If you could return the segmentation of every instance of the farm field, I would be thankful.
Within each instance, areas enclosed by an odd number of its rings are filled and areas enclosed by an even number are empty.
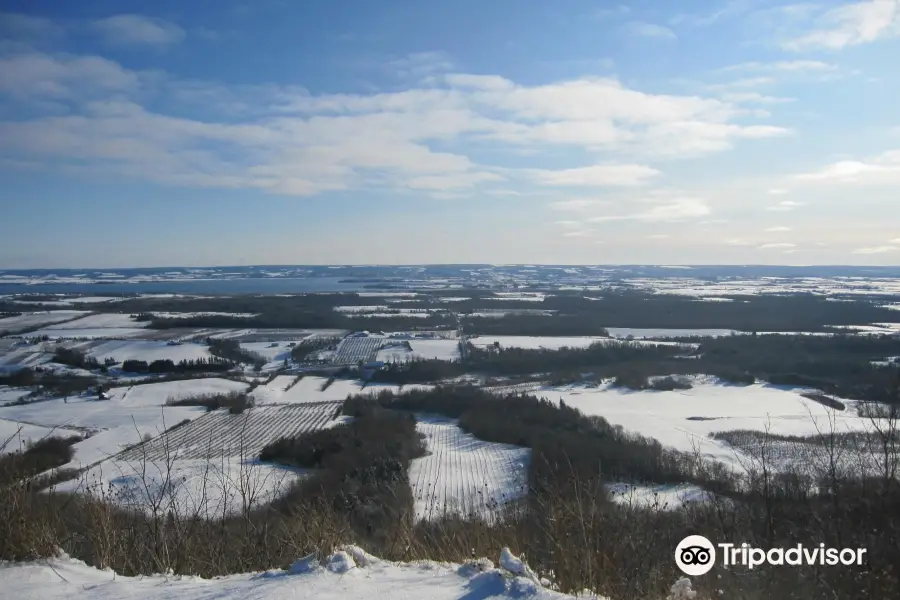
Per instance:
[[[138,321],[131,318],[129,314],[119,313],[101,313],[87,316],[71,321],[55,325],[54,329],[64,330],[65,329],[80,329],[88,330],[112,328],[116,329],[129,328],[138,329],[146,327],[149,323],[145,321]]]
[[[0,331],[7,331],[11,333],[18,333],[25,329],[36,327],[41,327],[77,318],[82,315],[88,314],[88,311],[75,310],[55,310],[47,312],[27,313],[16,316],[7,317],[0,319]]]
[[[496,341],[503,348],[542,349],[553,350],[558,350],[562,348],[587,348],[594,344],[605,344],[621,342],[617,339],[597,336],[577,336],[573,337],[555,336],[504,336],[474,336],[467,338],[467,341],[480,348],[493,347]],[[656,341],[645,341],[641,340],[634,343],[652,345],[680,345],[674,342]]]
[[[82,467],[99,462],[142,440],[145,435],[155,436],[181,421],[195,419],[205,414],[205,408],[164,406],[169,399],[194,395],[246,389],[247,384],[218,378],[210,378],[147,384],[110,389],[111,400],[98,400],[92,395],[73,396],[67,399],[57,398],[20,405],[0,407],[0,419],[28,424],[49,429],[58,428],[92,435],[73,446],[75,454],[69,466]],[[33,435],[43,435],[41,430],[34,430]]]
[[[89,494],[116,505],[149,513],[164,514],[194,515],[210,519],[243,512],[245,497],[249,508],[257,508],[270,503],[288,491],[295,481],[303,476],[303,471],[226,456],[221,456],[209,459],[182,459],[171,461],[128,461],[113,459],[95,466],[78,478],[55,485],[55,491]]]
[[[343,339],[338,345],[332,360],[333,364],[353,365],[361,362],[367,362],[375,360],[376,355],[384,340],[382,336],[372,336],[360,337],[352,336]]]
[[[78,435],[79,431],[60,428],[47,427],[0,418],[0,454],[6,454],[25,450],[29,442],[35,441],[52,436],[68,437]]]
[[[176,363],[183,360],[192,360],[213,357],[206,345],[198,343],[183,343],[176,345],[171,345],[163,341],[133,340],[113,340],[95,344],[88,350],[88,355],[93,357],[102,362],[110,358],[115,359],[116,363],[121,363],[126,360],[141,360],[149,363],[156,360],[169,359]]]
[[[256,457],[265,445],[282,437],[291,436],[324,428],[336,415],[341,406],[342,402],[320,402],[300,405],[264,406],[251,408],[240,414],[232,414],[224,409],[208,412],[190,423],[172,430],[122,454],[117,460],[126,461],[165,461],[168,456],[180,459],[215,459],[223,456],[249,459]]]
[[[527,492],[527,468],[530,458],[531,449],[482,441],[462,431],[454,420],[419,416],[416,429],[425,436],[428,455],[411,461],[409,475],[414,499],[416,519],[431,520],[448,515],[458,515],[481,518],[489,521],[501,512],[505,505],[525,496]]]
[[[740,333],[733,330],[723,329],[656,329],[634,328],[607,328],[607,330],[612,337],[619,338],[626,338],[630,336],[637,339],[651,339],[685,337],[720,337]]]
[[[376,354],[376,360],[386,362],[406,362],[411,360],[434,359],[453,361],[460,358],[459,342],[455,340],[409,340],[405,342],[386,342]],[[407,343],[411,348],[406,348]]]
[[[327,381],[325,377],[307,375],[294,384],[296,376],[286,375],[279,375],[270,382],[253,390],[250,395],[258,406],[269,404],[299,404],[343,401],[350,395],[375,394],[383,390],[396,391],[414,389],[432,389],[427,385],[409,385],[401,387],[393,384],[370,383],[364,387],[363,382],[358,380],[336,379],[324,391],[322,387]],[[290,389],[285,390],[290,385]]]
[[[737,430],[768,431],[772,434],[790,436],[814,435],[819,431],[829,431],[832,417],[837,432],[865,431],[870,423],[858,415],[854,404],[849,402],[846,411],[832,411],[819,403],[801,396],[802,390],[764,384],[741,386],[721,384],[712,378],[704,377],[696,379],[693,389],[667,392],[651,391],[633,391],[606,384],[596,387],[574,385],[555,388],[543,387],[531,392],[552,401],[562,401],[588,415],[601,416],[614,425],[620,425],[626,430],[656,439],[665,446],[690,453],[697,449],[704,455],[739,468],[743,459],[736,448],[723,441],[711,439],[709,434]]]

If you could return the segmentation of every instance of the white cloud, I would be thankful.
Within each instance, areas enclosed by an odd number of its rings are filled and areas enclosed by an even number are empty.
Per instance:
[[[664,40],[676,40],[677,36],[674,31],[666,27],[656,24],[639,21],[632,21],[624,26],[625,31],[630,34],[638,37],[649,38]]]
[[[630,7],[626,5],[618,5],[618,6],[610,8],[599,9],[594,12],[594,17],[600,19],[606,19],[612,17],[628,15],[631,11]]]
[[[646,239],[655,240],[659,240],[670,239],[672,235],[666,234],[652,234],[646,236]]]
[[[580,212],[593,208],[601,206],[608,205],[609,203],[605,201],[588,199],[572,199],[568,200],[554,202],[549,205],[552,209],[556,210]]]
[[[778,204],[767,207],[766,210],[770,211],[779,212],[785,212],[792,211],[800,207],[805,206],[805,203],[796,201],[789,200],[785,200],[778,203]]]
[[[769,243],[758,246],[759,249],[789,249],[796,248],[796,244],[790,243]]]
[[[450,86],[454,87],[493,91],[513,89],[514,83],[505,78],[492,75],[478,75],[457,73],[445,75],[444,79]]]
[[[643,211],[632,213],[613,215],[600,215],[587,218],[587,221],[598,223],[613,221],[634,220],[648,222],[674,222],[701,217],[711,214],[711,210],[703,199],[689,197],[674,197]]]
[[[725,93],[721,95],[722,99],[728,102],[739,103],[776,104],[790,103],[795,101],[795,99],[786,97],[767,96],[756,92],[734,92],[732,93]]]
[[[562,235],[565,237],[586,237],[596,232],[592,229],[582,229],[580,230],[576,230],[567,232]]]
[[[715,8],[712,12],[706,13],[681,13],[675,16],[670,22],[674,25],[679,25],[683,24],[695,27],[707,27],[723,21],[729,20],[744,14],[754,6],[755,0],[728,0]]]
[[[32,53],[0,57],[0,93],[19,99],[74,99],[136,90],[140,81],[139,75],[123,68],[118,64],[103,58],[64,55],[53,57],[42,54]]]
[[[645,165],[629,164],[612,164],[608,165],[598,165],[554,171],[550,170],[535,170],[531,171],[533,179],[540,184],[554,186],[633,186],[646,184],[648,180],[659,175],[659,171]]]
[[[135,14],[122,14],[94,21],[90,26],[110,44],[122,46],[145,46],[162,48],[179,43],[185,38],[185,31],[177,25],[162,19]]]
[[[788,190],[776,188],[768,189],[767,193],[771,195],[783,195],[788,193]]]
[[[28,15],[12,13],[0,13],[0,33],[5,40],[15,39],[36,42],[49,38],[54,38],[63,34],[63,28],[49,19]]]
[[[553,186],[640,186],[661,174],[652,164],[655,159],[692,157],[727,150],[740,141],[785,136],[791,132],[776,126],[741,123],[744,110],[732,102],[696,95],[651,94],[631,88],[612,78],[588,77],[540,85],[522,85],[499,76],[452,73],[436,77],[430,85],[412,84],[402,91],[364,94],[311,94],[300,88],[270,85],[232,86],[208,82],[179,80],[162,72],[129,70],[103,57],[32,53],[0,56],[0,107],[15,102],[28,107],[30,117],[0,122],[0,151],[6,160],[91,176],[147,180],[171,185],[260,189],[279,194],[310,195],[325,191],[357,188],[411,190],[434,194],[475,188],[488,195],[502,181]],[[588,167],[560,165],[554,170],[529,168],[545,154],[553,155],[558,149],[590,152],[598,164]],[[404,69],[433,73],[451,64],[439,52],[404,58]],[[143,103],[151,97],[166,97],[167,111],[152,110]],[[474,146],[488,149],[477,163],[463,150]],[[522,164],[516,168],[501,166],[504,152]],[[633,163],[604,162],[625,155],[635,157]],[[186,118],[184,114],[203,114],[202,119]]]
[[[581,227],[581,223],[577,221],[569,220],[563,220],[555,222],[555,224],[564,228],[573,229]]]
[[[398,77],[405,79],[421,79],[449,71],[453,68],[453,63],[445,52],[429,51],[412,53],[402,57],[392,59],[388,63]]]
[[[791,60],[787,61],[763,62],[755,61],[745,62],[721,68],[716,71],[720,72],[751,71],[762,71],[795,73],[810,72],[831,72],[839,70],[837,66],[833,64],[815,60]]]
[[[900,238],[896,238],[892,240],[889,243],[893,245],[900,245]]]
[[[845,160],[834,162],[817,171],[795,175],[794,179],[802,182],[830,184],[834,183],[853,184],[891,185],[900,183],[900,150],[891,150],[883,153],[869,160]]]
[[[886,245],[882,246],[860,248],[853,251],[853,254],[862,255],[869,255],[891,253],[900,251],[900,246]]]
[[[793,230],[791,227],[781,226],[774,226],[776,227],[771,227],[764,230],[767,232],[773,233],[782,232],[789,232]]]
[[[827,11],[818,18],[814,29],[803,35],[786,41],[782,45],[785,49],[796,51],[819,49],[839,50],[849,46],[864,44],[900,34],[900,0],[867,0],[839,6]]]

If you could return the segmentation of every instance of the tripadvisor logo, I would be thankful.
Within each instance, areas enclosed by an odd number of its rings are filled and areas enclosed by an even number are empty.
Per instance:
[[[676,546],[675,557],[676,565],[688,576],[698,576],[706,574],[713,568],[716,558],[716,548],[706,537],[694,535],[686,537]]]
[[[785,566],[812,566],[863,565],[867,549],[835,548],[828,548],[823,543],[811,548],[805,547],[801,544],[788,548],[774,548],[767,550],[753,547],[745,543],[738,545],[730,543],[722,543],[715,545],[703,536],[693,535],[685,538],[677,546],[675,552],[675,563],[688,576],[699,576],[708,573],[716,563],[717,552],[716,547],[721,551],[722,565],[726,568],[739,565],[752,569],[762,565]]]

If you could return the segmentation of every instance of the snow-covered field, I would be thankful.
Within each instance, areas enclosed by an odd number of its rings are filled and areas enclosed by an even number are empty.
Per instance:
[[[25,329],[36,327],[41,327],[76,318],[82,315],[88,314],[88,311],[72,310],[53,310],[55,311],[32,313],[23,313],[22,315],[9,317],[0,319],[0,331],[7,331],[11,333],[17,333]]]
[[[271,362],[283,362],[286,358],[290,358],[291,351],[293,347],[289,345],[293,342],[244,342],[240,343],[241,348],[253,352],[262,356]]]
[[[133,320],[129,314],[121,313],[103,313],[88,316],[56,325],[54,329],[99,329],[112,328],[116,329],[125,328],[143,328],[148,326],[150,322]]]
[[[531,449],[482,441],[462,431],[454,420],[419,416],[416,429],[425,436],[428,455],[411,461],[409,474],[414,500],[416,517],[425,521],[456,514],[489,520],[500,513],[506,504],[525,496],[527,492],[527,466],[530,459]]]
[[[91,315],[60,323],[27,334],[28,337],[41,337],[46,336],[53,339],[64,338],[129,338],[139,336],[145,333],[144,328],[148,326],[150,322],[132,320],[129,314],[111,313]],[[52,311],[55,313],[76,311]]]
[[[184,407],[164,406],[169,399],[194,395],[246,389],[248,384],[215,378],[210,378],[147,384],[110,389],[111,400],[98,400],[93,396],[74,396],[67,399],[59,398],[14,406],[0,407],[0,419],[25,423],[48,428],[55,427],[92,434],[89,438],[74,445],[75,455],[70,466],[79,467],[97,463],[141,441],[145,435],[156,436],[181,421],[195,419],[205,414],[205,409],[198,407]]]
[[[66,329],[50,328],[42,329],[29,333],[27,337],[47,337],[51,339],[114,339],[133,338],[143,335],[145,331],[139,328],[110,328],[78,329]]]
[[[288,491],[293,483],[303,475],[303,471],[227,456],[220,456],[210,459],[180,459],[171,461],[113,460],[102,462],[75,479],[58,484],[55,489],[61,492],[86,493],[117,505],[162,515],[172,512],[177,515],[210,518],[241,512],[246,508],[258,508],[270,503]]]
[[[582,349],[587,348],[594,344],[605,344],[622,342],[619,339],[595,336],[579,336],[575,337],[553,336],[474,336],[467,339],[475,346],[480,348],[493,347],[497,341],[502,348],[542,349],[553,350],[558,350],[565,347]],[[677,345],[673,342],[638,341],[637,344],[660,345]]]
[[[405,342],[386,342],[376,354],[376,360],[386,362],[405,362],[411,360],[430,359],[449,360],[456,360],[460,358],[459,343],[455,340],[409,340]]]
[[[251,318],[257,316],[258,313],[235,313],[223,312],[207,311],[205,312],[153,312],[151,313],[154,317],[167,319],[172,319],[187,318],[205,316],[224,316],[238,318]]]
[[[349,365],[356,364],[360,361],[366,362],[374,360],[377,352],[383,343],[385,338],[382,336],[366,336],[362,337],[350,336],[342,340],[338,345],[332,362],[336,364],[345,364]]]
[[[675,510],[687,504],[709,502],[712,498],[711,494],[692,484],[685,484],[637,485],[621,483],[613,483],[606,486],[614,502],[626,506],[638,508],[649,508],[661,510]]]
[[[168,458],[187,459],[210,459],[214,461],[223,456],[248,459],[255,458],[265,445],[282,437],[293,436],[323,428],[333,419],[341,406],[341,402],[322,402],[313,404],[274,406],[262,406],[248,409],[240,414],[232,414],[223,409],[206,413],[190,423],[168,432],[146,443],[129,450],[117,458],[117,462],[164,461]]]
[[[25,388],[20,388],[5,386],[0,386],[0,406],[9,402],[13,402],[18,400],[21,398],[30,394],[32,390]]]
[[[183,360],[192,360],[211,357],[207,345],[198,343],[184,343],[176,345],[170,345],[166,342],[137,340],[131,341],[115,340],[102,343],[91,348],[88,354],[101,362],[109,358],[115,359],[118,364],[126,360],[141,360],[149,362],[157,360],[170,359],[176,363]]]
[[[370,384],[363,387],[363,382],[356,380],[337,379],[323,391],[322,387],[328,379],[318,376],[305,376],[294,384],[296,376],[280,375],[270,382],[254,389],[251,395],[258,407],[269,404],[302,404],[326,402],[341,402],[351,395],[370,394],[376,394],[380,391],[387,390],[397,392],[401,390],[400,386],[393,384]],[[432,389],[427,385],[404,385],[402,390],[417,389]]]
[[[725,329],[656,329],[634,328],[606,328],[610,335],[617,338],[626,338],[630,336],[637,339],[673,338],[680,337],[721,337],[730,335],[737,332]]]
[[[196,577],[151,576],[129,577],[91,567],[64,554],[48,560],[0,565],[0,590],[10,598],[37,600],[117,600],[123,598],[154,600],[283,600],[289,599],[342,600],[404,599],[455,600],[513,599],[548,600],[575,599],[544,588],[519,560],[506,549],[500,555],[499,568],[494,568],[494,561],[481,559],[483,567],[443,563],[419,562],[407,564],[382,561],[355,547],[346,547],[326,558],[326,567],[298,556],[297,561],[286,570],[233,575],[207,580]],[[585,594],[581,600],[603,600]]]
[[[531,393],[555,401],[562,401],[586,414],[601,416],[612,424],[621,426],[625,429],[657,440],[664,445],[686,452],[693,452],[695,448],[708,457],[739,467],[742,459],[735,448],[723,441],[714,440],[709,437],[711,433],[738,430],[768,431],[772,434],[804,436],[830,430],[830,419],[834,420],[836,432],[861,431],[867,430],[868,422],[858,416],[855,405],[849,403],[846,411],[832,411],[819,403],[800,396],[803,391],[765,384],[746,386],[723,385],[710,378],[698,378],[690,390],[666,392],[648,391],[635,392],[605,384],[597,387],[569,386],[556,388],[544,387]]]
[[[47,437],[71,437],[79,435],[78,431],[34,425],[0,418],[0,454],[17,452],[25,450],[29,442],[36,442]]]

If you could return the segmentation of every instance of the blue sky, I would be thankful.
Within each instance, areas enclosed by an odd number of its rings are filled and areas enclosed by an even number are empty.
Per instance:
[[[769,0],[647,1],[620,4],[571,0],[411,1],[164,0],[151,3],[128,0],[6,0],[0,19],[0,268],[253,264],[470,263],[898,264],[900,257],[900,62],[900,0],[778,2]]]

